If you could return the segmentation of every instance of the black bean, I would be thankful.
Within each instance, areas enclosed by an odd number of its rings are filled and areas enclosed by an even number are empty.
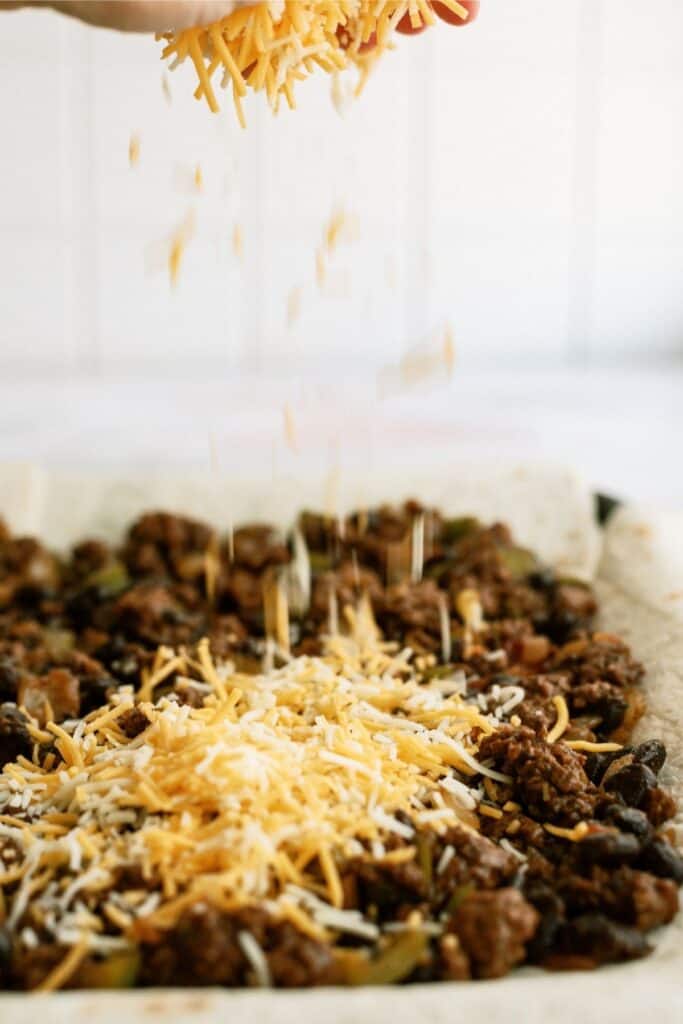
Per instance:
[[[651,950],[643,934],[636,929],[619,924],[598,913],[592,913],[579,916],[567,924],[562,931],[560,942],[564,952],[592,956],[599,964],[637,959],[646,955]]]
[[[607,809],[606,819],[624,832],[632,834],[642,840],[649,839],[652,833],[652,827],[645,813],[635,808],[627,807],[618,804],[614,804]]]
[[[595,493],[595,507],[597,519],[600,525],[605,525],[615,510],[619,508],[621,504],[620,500],[610,496],[599,493]]]
[[[665,840],[656,838],[646,845],[638,861],[638,866],[661,878],[669,878],[673,880],[679,885],[683,885],[683,858],[679,852]]]
[[[628,706],[627,702],[618,696],[599,702],[590,709],[600,715],[601,721],[599,732],[608,735],[615,731],[623,722]]]
[[[116,689],[116,684],[115,680],[108,676],[99,677],[82,681],[80,690],[81,698],[80,713],[82,717],[90,712],[100,707],[106,703],[110,692]]]
[[[605,831],[586,836],[579,845],[579,853],[584,863],[591,864],[614,865],[632,861],[638,856],[641,848],[640,840],[631,832]]]
[[[564,914],[564,902],[550,886],[541,881],[531,880],[523,888],[525,898],[533,905],[540,915],[540,921],[533,937],[527,945],[527,952],[530,962],[538,962],[544,959],[553,947],[559,932],[565,921]]]
[[[12,955],[12,945],[9,932],[0,925],[0,996],[2,989],[6,987],[10,980],[9,976],[10,972]]]
[[[0,926],[0,969],[3,965],[10,962],[12,950],[12,945],[9,932],[4,928]]]
[[[601,782],[603,776],[609,764],[608,754],[602,753],[592,753],[587,756],[584,766],[584,770],[590,781],[597,785]]]
[[[654,788],[657,783],[656,775],[648,766],[643,764],[632,763],[626,765],[609,777],[603,786],[607,791],[616,793],[621,796],[627,805],[637,807],[641,804],[648,790]]]
[[[577,630],[583,625],[583,620],[573,612],[566,611],[554,612],[546,624],[545,631],[548,637],[556,644],[562,644],[570,640]]]
[[[663,743],[659,740],[653,739],[642,743],[635,748],[634,753],[634,760],[639,763],[645,765],[651,769],[655,774],[659,774],[666,760],[667,752]]]
[[[545,591],[552,589],[556,582],[556,577],[554,571],[549,568],[543,568],[534,571],[528,575],[528,579],[529,585],[536,590]]]
[[[631,748],[625,747],[615,751],[588,754],[584,768],[590,780],[596,784],[600,783],[608,767],[616,760],[625,756],[630,752]]]

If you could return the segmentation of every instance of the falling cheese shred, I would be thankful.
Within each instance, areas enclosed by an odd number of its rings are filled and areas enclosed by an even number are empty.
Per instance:
[[[194,65],[198,80],[194,98],[205,100],[213,113],[220,110],[214,85],[231,90],[238,119],[245,124],[242,100],[248,90],[265,92],[270,105],[276,113],[283,99],[291,109],[295,106],[294,87],[317,69],[333,75],[354,66],[360,74],[356,94],[361,91],[374,64],[383,53],[392,48],[392,38],[399,21],[408,13],[413,25],[434,25],[436,18],[428,0],[285,0],[281,2],[262,2],[236,5],[236,9],[216,23],[163,35],[162,59],[169,61],[171,70],[188,60]],[[469,10],[456,0],[443,0],[445,6],[464,20],[468,19]]]
[[[135,167],[139,163],[140,155],[140,136],[134,133],[130,138],[128,151],[129,159],[129,164],[131,168]]]

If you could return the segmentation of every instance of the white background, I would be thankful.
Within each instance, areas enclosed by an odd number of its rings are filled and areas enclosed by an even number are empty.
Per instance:
[[[282,404],[300,402],[303,375],[327,382],[320,395],[339,389],[336,422],[347,430],[358,378],[368,412],[375,376],[448,321],[454,330],[458,360],[452,386],[379,410],[380,421],[438,419],[445,443],[470,444],[544,455],[553,450],[587,463],[590,475],[629,491],[683,499],[678,449],[683,341],[683,5],[677,0],[483,0],[480,21],[466,30],[440,28],[401,41],[344,119],[332,108],[325,76],[299,86],[299,111],[272,118],[259,96],[247,104],[248,131],[239,130],[228,102],[218,118],[192,99],[193,72],[185,67],[171,75],[172,104],[163,97],[159,45],[152,39],[98,33],[43,11],[0,15],[0,457],[147,462],[181,452],[182,461],[206,459],[208,433],[229,434],[232,407],[269,403],[280,438]],[[358,222],[358,238],[339,247],[322,290],[316,285],[315,252],[331,213],[342,205]],[[192,209],[197,221],[175,292],[164,269],[170,236]],[[156,432],[126,433],[126,423],[143,423],[150,393]],[[288,327],[287,302],[292,288],[301,288],[301,316]],[[141,138],[141,162],[131,170],[127,149],[132,132]],[[244,232],[245,258],[236,258],[231,239],[236,224]],[[197,382],[192,416],[181,388],[190,375]],[[195,165],[202,167],[205,189],[197,195],[191,182]],[[261,390],[258,374],[267,374],[282,386]],[[99,434],[101,408],[111,433]]]

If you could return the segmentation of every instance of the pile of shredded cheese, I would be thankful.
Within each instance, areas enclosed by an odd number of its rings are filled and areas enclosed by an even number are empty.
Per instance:
[[[388,49],[396,26],[407,14],[415,27],[436,22],[429,0],[272,0],[268,2],[242,4],[218,23],[164,35],[166,42],[162,57],[171,61],[172,69],[189,58],[194,65],[200,82],[194,96],[206,100],[213,113],[219,109],[213,82],[218,72],[222,88],[231,88],[239,120],[244,126],[245,120],[241,102],[248,89],[266,92],[271,107],[277,111],[283,95],[291,109],[295,106],[294,89],[296,82],[307,78],[316,68],[334,74],[350,66],[360,69],[359,92],[373,63]],[[466,20],[469,12],[458,0],[443,0],[444,5]]]
[[[106,706],[75,722],[34,730],[36,742],[52,741],[59,754],[8,764],[0,776],[0,838],[11,841],[0,860],[0,914],[19,946],[29,949],[46,939],[87,952],[109,953],[133,943],[140,927],[171,928],[185,908],[202,900],[227,910],[256,902],[319,938],[328,937],[330,928],[376,939],[378,927],[355,911],[344,911],[339,865],[350,857],[411,859],[413,828],[399,812],[405,812],[416,826],[440,832],[455,824],[475,829],[481,791],[467,784],[475,772],[503,782],[510,780],[477,761],[477,738],[492,733],[499,720],[462,700],[462,679],[439,679],[422,685],[409,654],[379,643],[365,652],[350,638],[335,637],[324,657],[292,659],[282,668],[257,676],[238,675],[230,664],[214,666],[205,642],[195,656],[180,655],[190,684],[205,695],[204,707],[194,708],[167,697],[135,703],[131,692],[122,691]],[[132,740],[118,727],[122,716],[136,706],[150,725]],[[159,657],[155,680],[178,668],[178,653],[166,649]],[[142,871],[145,887],[122,881],[122,869],[133,866]],[[387,840],[398,835],[408,843],[397,850],[387,849]]]

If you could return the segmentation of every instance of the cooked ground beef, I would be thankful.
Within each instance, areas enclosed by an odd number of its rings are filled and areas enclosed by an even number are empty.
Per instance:
[[[469,959],[473,976],[480,978],[496,978],[505,975],[514,966],[525,959],[525,944],[532,938],[539,921],[538,913],[516,888],[503,888],[496,891],[473,892],[466,897],[450,918],[449,927],[457,936],[464,951]]]
[[[135,707],[118,716],[117,722],[118,726],[125,736],[130,739],[134,739],[148,728],[150,721],[140,707]]]
[[[308,545],[311,570],[310,604],[301,614],[290,609],[290,640],[294,654],[318,654],[334,613],[345,623],[345,609],[367,596],[384,637],[421,655],[425,681],[456,678],[467,699],[493,710],[513,696],[496,732],[482,739],[478,758],[510,779],[507,783],[474,775],[467,783],[482,790],[492,816],[480,814],[479,832],[454,827],[439,835],[418,828],[410,841],[391,837],[386,849],[412,849],[409,859],[394,863],[367,854],[339,863],[345,910],[358,910],[387,932],[365,955],[356,937],[339,937],[345,955],[394,972],[400,944],[390,944],[413,919],[442,923],[444,931],[415,946],[420,956],[397,973],[399,980],[494,978],[525,962],[557,968],[586,967],[643,956],[649,951],[645,933],[673,919],[683,878],[683,859],[659,829],[675,812],[675,803],[657,779],[667,753],[657,739],[612,753],[581,753],[545,739],[557,720],[556,697],[564,697],[571,717],[564,739],[627,741],[645,703],[638,690],[644,672],[620,638],[592,631],[597,605],[589,585],[561,577],[517,545],[503,523],[486,527],[469,518],[447,520],[437,511],[409,501],[400,507],[362,510],[340,520],[304,512],[298,525]],[[35,749],[20,703],[41,723],[79,718],[101,706],[121,686],[138,687],[159,645],[191,647],[206,635],[215,658],[233,660],[240,670],[258,670],[264,650],[264,582],[279,573],[291,593],[291,540],[266,523],[238,527],[230,537],[216,537],[209,525],[158,511],[134,522],[119,549],[92,538],[82,542],[62,561],[32,538],[14,538],[0,522],[0,767]],[[254,984],[254,970],[239,935],[248,932],[263,951],[272,983],[284,987],[332,983],[346,977],[330,946],[255,908],[229,913],[200,903],[187,909],[170,933],[140,926],[140,985],[236,985]],[[44,941],[35,949],[11,950],[7,932],[0,927],[0,987],[33,988],[63,958],[65,950]],[[157,690],[182,703],[202,707],[206,690],[171,674]],[[484,621],[474,633],[463,620],[458,599],[464,589],[476,591]],[[128,740],[141,736],[150,721],[140,707],[120,715],[117,726]],[[411,561],[416,530],[425,549],[422,579],[414,580]],[[124,884],[142,892],[151,883],[131,864]],[[449,613],[450,660],[444,665],[443,608]],[[581,822],[587,831],[575,842],[551,828],[571,829]],[[59,756],[50,743],[40,749],[39,759]],[[2,871],[12,866],[15,853],[6,846]]]
[[[169,576],[176,579],[197,578],[203,571],[203,557],[211,542],[212,532],[209,527],[188,518],[164,513],[151,513],[141,517],[130,529],[122,552],[125,563],[132,575],[140,577],[160,577]],[[195,556],[199,556],[202,561],[201,569]]]
[[[512,777],[513,795],[532,818],[562,826],[570,826],[593,817],[602,798],[600,793],[587,777],[583,767],[583,758],[563,744],[548,744],[527,727],[515,728],[507,726],[484,739],[480,747],[480,756],[492,759],[498,770]]]
[[[147,985],[198,987],[216,985],[232,987],[248,984],[251,979],[252,967],[240,941],[240,934],[246,932],[252,936],[264,952],[273,983],[281,987],[300,987],[321,985],[332,980],[333,963],[329,946],[305,936],[287,922],[274,922],[263,912],[251,909],[229,914],[204,905],[198,905],[185,912],[171,932],[155,935],[151,941],[141,943],[142,963],[140,982]]]
[[[509,883],[516,873],[519,865],[514,855],[503,849],[487,837],[459,829],[449,829],[440,840],[442,850],[449,846],[454,850],[454,854],[447,866],[438,876],[435,885],[437,893],[447,899],[448,893],[465,886],[483,890],[494,889]]]

